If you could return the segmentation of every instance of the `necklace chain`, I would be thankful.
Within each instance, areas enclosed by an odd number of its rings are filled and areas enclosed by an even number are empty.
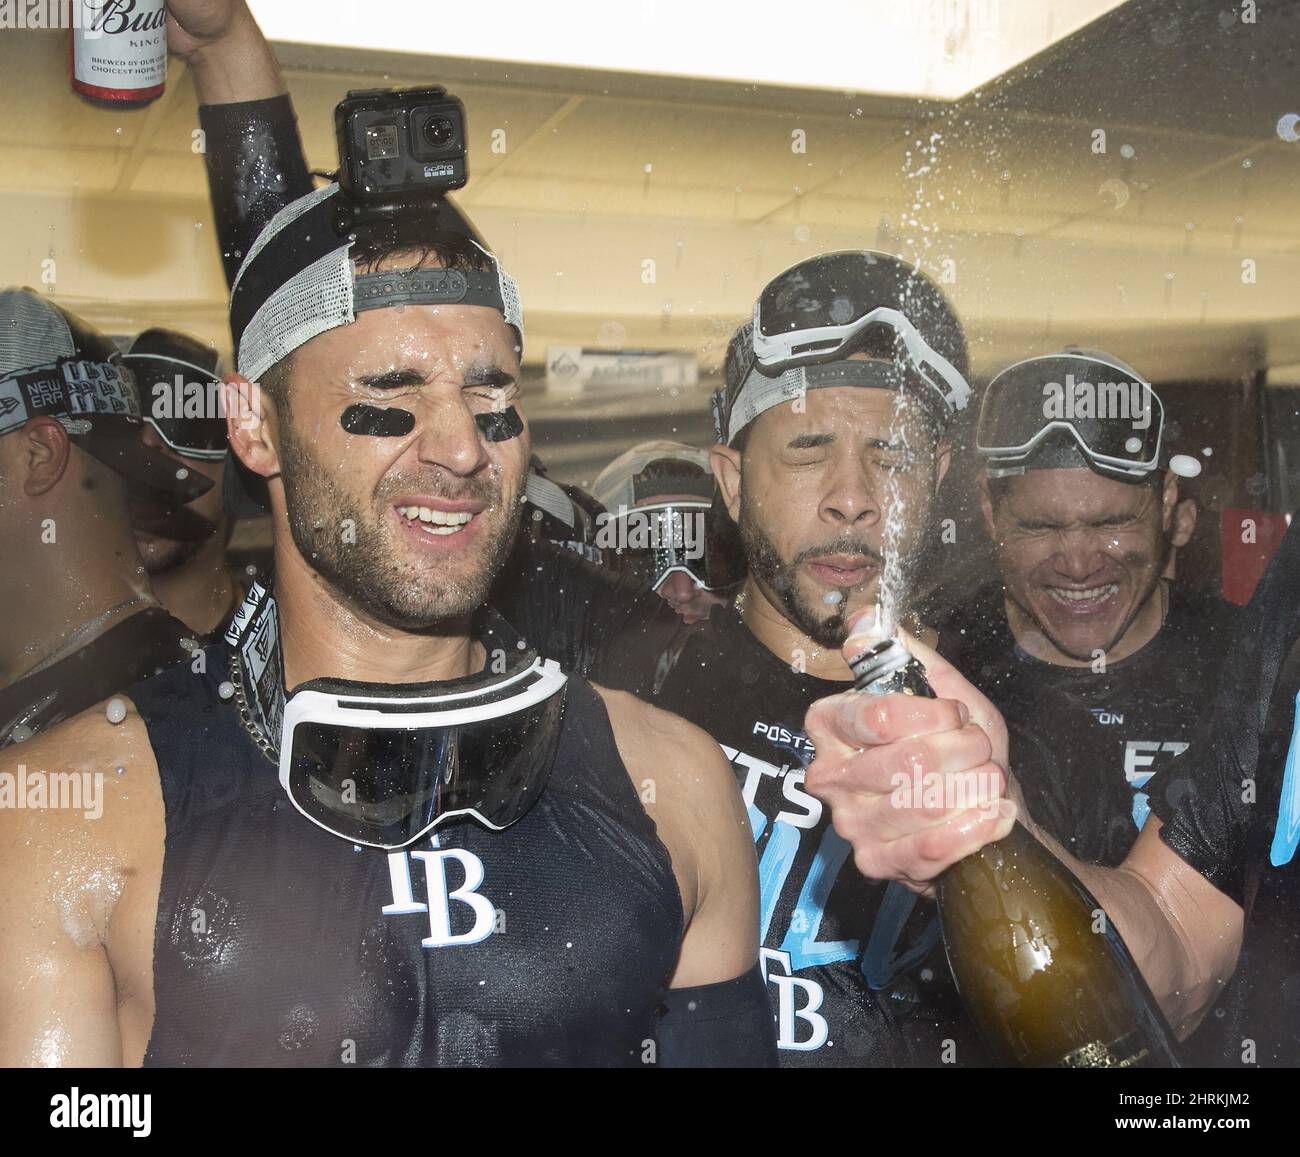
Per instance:
[[[278,764],[278,750],[276,745],[272,744],[262,729],[254,719],[244,691],[243,672],[238,651],[231,653],[230,666],[230,676],[239,718],[242,726],[264,756],[274,764]]]

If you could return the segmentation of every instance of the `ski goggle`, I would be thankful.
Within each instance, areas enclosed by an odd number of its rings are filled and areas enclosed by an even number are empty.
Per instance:
[[[285,703],[279,761],[280,781],[296,808],[313,823],[352,843],[391,851],[406,847],[441,824],[456,817],[467,817],[498,831],[520,819],[537,800],[548,778],[556,754],[563,716],[567,677],[553,660],[543,660],[530,650],[519,653],[504,674],[484,674],[435,683],[388,685],[329,679],[313,680],[296,688]]]
[[[224,458],[228,450],[226,420],[220,400],[221,379],[205,368],[179,359],[160,355],[126,354],[122,361],[132,369],[142,394],[143,417],[167,447],[180,456],[203,460],[218,460]]]
[[[863,348],[877,357],[893,356],[916,372],[941,397],[950,412],[963,409],[970,398],[970,387],[961,373],[923,338],[902,310],[872,303],[879,301],[878,289],[866,285],[862,252],[849,251],[826,254],[785,271],[767,284],[754,305],[752,338],[755,363],[770,377],[799,365],[841,360]]]
[[[673,500],[629,508],[623,507],[609,520],[611,546],[604,549],[604,556],[618,569],[639,574],[651,591],[656,591],[672,573],[685,573],[698,588],[713,590],[709,582],[707,520],[710,503]]]
[[[903,369],[913,371],[939,398],[948,412],[961,411],[968,403],[972,391],[962,374],[945,358],[932,348],[902,312],[889,307],[876,307],[841,324],[816,324],[822,319],[815,317],[811,327],[797,330],[782,327],[779,320],[763,312],[767,290],[755,305],[753,333],[753,366],[769,379],[801,366],[844,360],[862,348],[891,346],[894,359]],[[807,314],[797,314],[807,324]],[[773,327],[765,333],[763,324]]]
[[[1044,452],[1046,446],[1064,436],[1072,439],[1088,463],[1101,473],[1141,480],[1159,467],[1164,423],[1163,404],[1150,385],[1127,368],[1090,357],[1051,355],[1018,362],[994,378],[986,389],[976,432],[976,450],[986,461],[986,472],[993,477],[1022,473]]]
[[[852,386],[898,390],[911,381],[929,391],[935,408],[945,420],[968,405],[972,390],[961,372],[929,344],[901,311],[884,306],[858,312],[846,299],[834,298],[822,309],[779,309],[767,302],[774,289],[770,284],[756,304],[750,334],[751,352],[738,388],[716,392],[713,399],[715,434],[729,446],[741,430],[767,410],[805,396],[812,389]],[[851,353],[868,352],[869,360],[849,360]]]

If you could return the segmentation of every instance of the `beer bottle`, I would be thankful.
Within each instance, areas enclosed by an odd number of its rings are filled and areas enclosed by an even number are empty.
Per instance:
[[[1008,836],[951,865],[935,882],[941,926],[948,961],[966,1009],[992,1053],[1004,1063],[1025,1067],[1178,1067],[1175,1039],[1121,937],[1084,885],[1018,822]],[[883,695],[897,692],[934,698],[922,664],[892,637],[875,645],[850,663],[858,692]]]
[[[162,95],[165,85],[167,57],[165,0],[70,0],[70,61],[73,89],[90,103],[116,108],[144,106]]]

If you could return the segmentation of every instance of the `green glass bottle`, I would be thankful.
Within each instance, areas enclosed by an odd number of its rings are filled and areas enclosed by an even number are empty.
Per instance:
[[[1176,1041],[1120,935],[1083,884],[1018,822],[1007,836],[952,865],[936,880],[937,900],[947,958],[965,1007],[991,1052],[1003,1063],[1024,1067],[1178,1067]],[[857,691],[879,695],[902,693],[934,698],[923,667],[895,638],[875,645],[851,663]]]

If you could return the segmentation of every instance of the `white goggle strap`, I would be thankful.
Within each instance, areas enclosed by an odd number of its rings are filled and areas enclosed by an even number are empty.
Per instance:
[[[214,461],[224,459],[229,452],[228,448],[211,449],[193,448],[178,444],[168,437],[162,428],[152,416],[146,415],[143,420],[150,426],[164,444],[174,452],[188,458]]]
[[[517,329],[522,338],[524,332],[522,303],[516,282],[504,269],[495,255],[471,238],[471,243],[491,260],[500,284],[500,293],[503,304],[503,311],[506,322]]]
[[[1163,436],[1163,423],[1158,433],[1152,456],[1141,461],[1100,454],[1090,447],[1073,422],[1062,419],[1046,423],[1028,442],[1012,447],[991,447],[977,444],[976,451],[989,461],[985,471],[992,477],[1023,473],[1024,467],[1015,463],[1029,456],[1035,447],[1053,430],[1065,430],[1070,433],[1083,453],[1091,461],[1133,475],[1146,475],[1158,466]]]
[[[963,375],[945,358],[930,346],[903,313],[890,307],[878,307],[855,321],[841,326],[831,326],[767,336],[761,331],[759,303],[755,303],[752,339],[754,355],[759,364],[770,365],[796,357],[792,352],[794,346],[836,340],[840,349],[868,325],[881,323],[889,325],[902,341],[914,368],[939,395],[951,412],[962,411],[969,404],[971,389]],[[835,349],[824,349],[806,357],[808,362],[829,360]]]

